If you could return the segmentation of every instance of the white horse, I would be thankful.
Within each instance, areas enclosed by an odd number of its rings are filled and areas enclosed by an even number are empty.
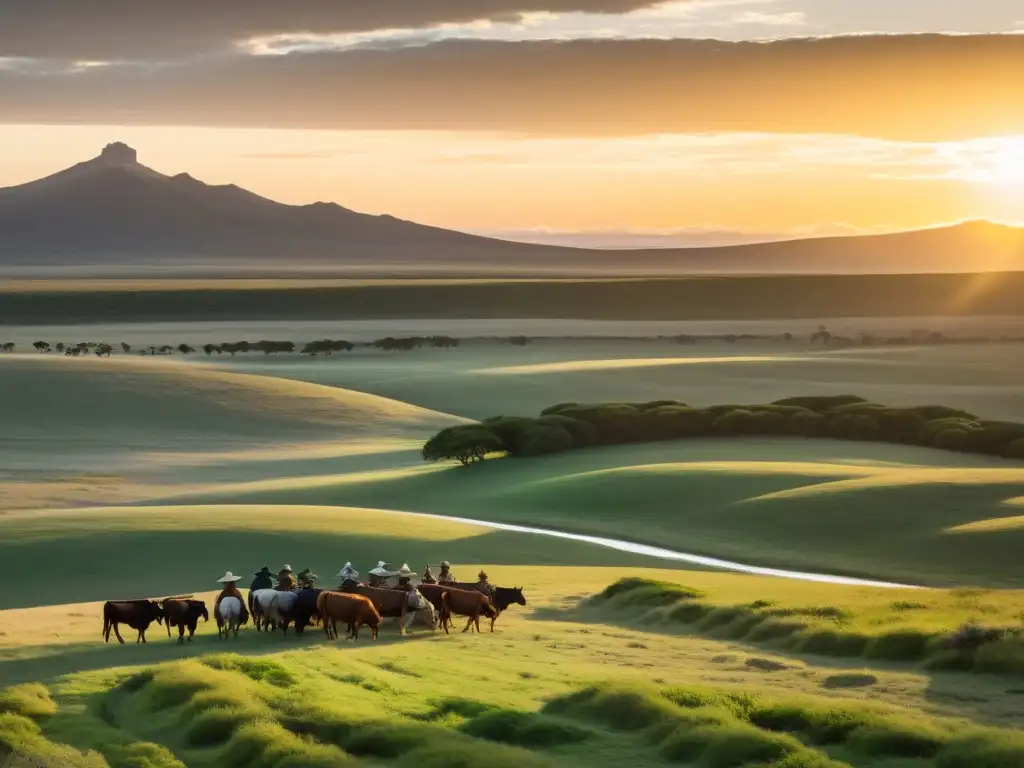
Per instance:
[[[273,589],[264,589],[253,592],[253,611],[255,615],[258,610],[264,630],[273,630],[280,626],[286,635],[288,626],[292,619],[292,614],[298,595],[294,592],[284,592]]]
[[[233,631],[233,635],[236,639],[241,622],[242,612],[243,607],[240,600],[234,597],[225,597],[220,603],[215,617],[218,628],[218,637],[225,640]]]
[[[408,610],[400,627],[400,634],[404,635],[413,622],[418,619],[432,629],[437,629],[437,615],[431,603],[417,590],[409,590],[407,604]]]

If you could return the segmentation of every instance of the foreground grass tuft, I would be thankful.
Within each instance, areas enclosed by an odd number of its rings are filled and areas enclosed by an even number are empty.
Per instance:
[[[648,626],[653,624],[686,625],[711,636],[768,644],[788,650],[820,655],[904,662],[923,662],[928,668],[1008,674],[1024,674],[1024,624],[1019,624],[1019,592],[929,590],[926,598],[912,604],[905,601],[894,601],[881,589],[842,608],[828,605],[781,604],[777,601],[759,599],[751,603],[729,604],[725,599],[683,586],[630,577],[616,582],[584,603],[584,608],[596,608],[606,612],[618,612]],[[1011,621],[1017,617],[1017,627],[997,623]]]

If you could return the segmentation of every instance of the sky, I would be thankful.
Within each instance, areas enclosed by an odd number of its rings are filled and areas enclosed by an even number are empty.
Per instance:
[[[872,233],[981,218],[1024,223],[1024,10],[1021,0],[674,0],[224,0],[0,0],[0,187],[24,183],[93,156],[108,142],[123,141],[138,149],[140,161],[163,173],[187,172],[209,183],[234,183],[286,203],[332,201],[353,209],[515,239],[611,246],[717,244],[777,237]]]

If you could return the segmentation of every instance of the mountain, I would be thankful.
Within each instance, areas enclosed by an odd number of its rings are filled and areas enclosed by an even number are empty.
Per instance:
[[[226,270],[235,273],[344,272],[537,275],[730,273],[817,272],[928,272],[1024,269],[1024,231],[983,221],[887,235],[821,238],[712,247],[615,251],[512,242],[422,225],[385,215],[365,215],[328,202],[298,206],[281,204],[232,185],[210,186],[186,174],[165,176],[139,163],[136,151],[123,143],[109,144],[98,157],[34,182],[0,189],[0,269],[25,273],[58,268],[118,272],[149,268],[194,273]]]

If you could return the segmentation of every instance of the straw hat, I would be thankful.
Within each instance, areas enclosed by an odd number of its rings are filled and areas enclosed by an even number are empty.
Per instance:
[[[218,583],[231,583],[239,581],[241,577],[235,576],[231,571],[227,571],[224,577],[218,579]]]

